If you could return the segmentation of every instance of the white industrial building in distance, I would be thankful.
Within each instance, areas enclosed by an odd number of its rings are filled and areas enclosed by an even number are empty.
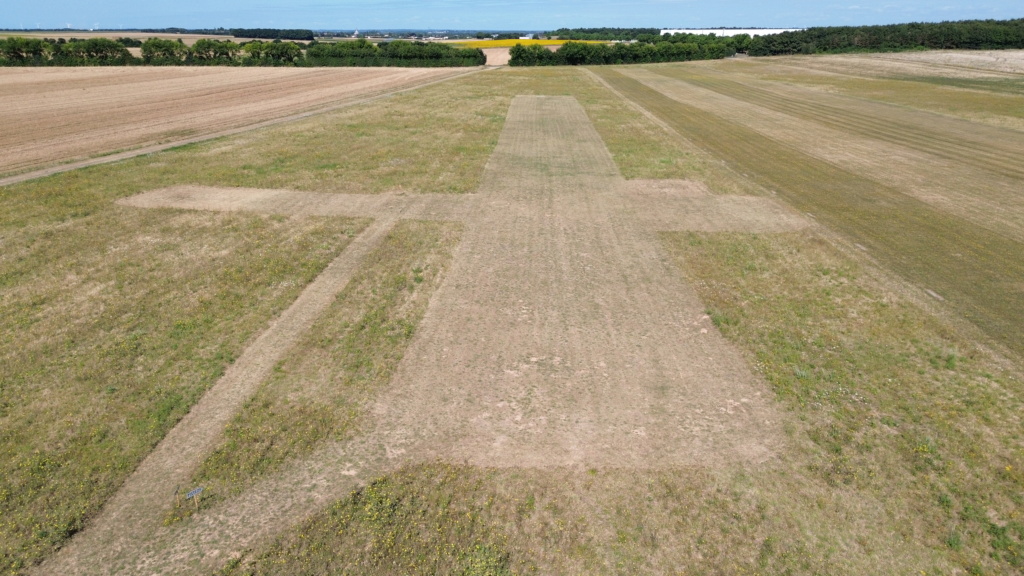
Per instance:
[[[714,33],[717,37],[726,37],[744,34],[751,36],[768,35],[778,34],[784,32],[793,32],[805,30],[801,28],[783,29],[755,28],[746,29],[719,28],[721,29],[667,29],[661,30],[661,35],[686,34],[705,35]]]

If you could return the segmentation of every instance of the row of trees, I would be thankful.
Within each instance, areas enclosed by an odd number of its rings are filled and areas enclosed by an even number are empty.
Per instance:
[[[624,41],[637,40],[641,36],[660,35],[660,29],[650,28],[564,28],[544,34],[547,36],[568,40],[617,41]]]
[[[736,51],[734,43],[728,38],[717,38],[712,35],[680,35],[657,37],[659,41],[647,42],[620,43],[611,45],[594,43],[568,42],[553,52],[542,46],[536,45],[527,46],[517,45],[510,50],[510,66],[592,65],[626,64],[719,59],[734,55]]]
[[[761,56],[794,54],[835,53],[912,50],[919,49],[1024,49],[1024,19],[1010,20],[978,20],[936,23],[914,23],[890,25],[850,27],[818,27],[796,32],[787,32],[774,35],[756,37],[750,42],[748,53],[752,56]]]
[[[299,29],[267,29],[263,28],[251,29],[242,29],[230,29],[230,34],[237,38],[247,38],[277,40],[286,40],[309,41],[313,40],[315,36],[313,30]]]
[[[481,49],[460,49],[448,44],[413,42],[397,40],[376,45],[363,39],[350,42],[311,44],[306,52],[306,61],[312,66],[392,66],[415,67],[456,67],[485,65],[486,57]]]
[[[484,65],[487,59],[480,49],[459,49],[446,44],[431,44],[419,42],[394,41],[378,46],[364,40],[330,44],[313,42],[308,47],[292,42],[255,40],[238,44],[230,40],[200,39],[191,47],[178,40],[152,38],[141,43],[141,59],[133,56],[121,42],[99,38],[66,42],[46,39],[12,37],[0,40],[0,66],[62,66],[159,65],[356,66],[452,67]]]
[[[45,65],[62,66],[103,65],[127,65],[135,63],[137,59],[133,57],[124,45],[116,41],[103,38],[96,38],[63,42],[32,38],[11,37],[0,41],[0,65],[15,66],[41,66]]]

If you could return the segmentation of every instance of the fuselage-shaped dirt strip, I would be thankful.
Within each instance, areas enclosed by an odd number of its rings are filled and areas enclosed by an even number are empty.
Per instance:
[[[780,419],[763,384],[713,326],[703,306],[661,248],[657,234],[662,229],[777,230],[803,226],[806,222],[769,198],[714,198],[692,183],[627,183],[580,105],[572,97],[515,97],[478,194],[460,197],[439,195],[331,195],[302,192],[180,187],[153,191],[121,202],[127,206],[376,217],[372,236],[381,237],[398,218],[461,219],[466,229],[450,267],[390,385],[371,408],[374,423],[367,433],[349,444],[330,444],[308,459],[179,525],[160,526],[160,509],[147,494],[186,481],[218,439],[226,411],[207,401],[228,395],[235,410],[259,384],[225,377],[147,460],[92,525],[42,569],[45,573],[144,572],[195,572],[313,512],[370,477],[408,463],[441,459],[494,467],[615,467],[641,469],[768,460],[780,445]],[[187,461],[166,442],[183,436],[204,447]],[[337,294],[344,279],[330,287]]]
[[[703,307],[660,250],[654,229],[643,227],[643,213],[582,107],[571,97],[518,97],[512,103],[499,143],[488,164],[475,217],[470,220],[447,281],[440,289],[388,392],[375,409],[390,453],[419,458],[451,458],[485,466],[616,466],[642,468],[767,457],[771,453],[777,419],[745,362],[712,328]]]

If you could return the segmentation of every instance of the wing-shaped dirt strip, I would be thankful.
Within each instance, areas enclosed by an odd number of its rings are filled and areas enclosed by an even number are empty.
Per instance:
[[[356,483],[406,463],[440,458],[490,466],[531,467],[590,466],[648,468],[768,460],[779,445],[779,418],[764,388],[737,352],[714,329],[702,305],[663,252],[657,238],[658,225],[673,223],[703,229],[783,229],[805,225],[801,219],[769,199],[718,200],[694,183],[626,183],[580,105],[570,97],[516,97],[478,194],[459,197],[436,195],[337,195],[287,191],[176,187],[143,194],[121,202],[131,206],[377,216],[380,220],[363,236],[380,237],[396,217],[457,218],[466,221],[466,233],[392,384],[372,409],[376,419],[370,432],[351,443],[324,446],[315,456],[182,523],[164,528],[159,521],[175,484],[186,479],[214,445],[225,423],[265,376],[255,370],[244,383],[224,377],[143,464],[93,524],[41,570],[46,573],[192,573],[221,565],[227,553],[241,550],[340,497]],[[273,354],[286,354],[288,344],[282,341]],[[187,451],[179,448],[186,438],[194,439]]]
[[[487,201],[475,194],[460,196],[448,194],[338,194],[269,189],[225,188],[185,185],[151,191],[118,201],[122,205],[146,208],[171,208],[216,211],[236,211],[311,216],[350,216],[377,217],[384,214],[402,214],[403,218],[414,219],[466,221],[476,213],[478,203]],[[807,225],[807,220],[770,198],[731,195],[714,196],[699,182],[673,180],[657,181],[636,180],[628,182],[624,191],[635,212],[634,217],[646,230],[665,230],[777,232],[802,228]]]

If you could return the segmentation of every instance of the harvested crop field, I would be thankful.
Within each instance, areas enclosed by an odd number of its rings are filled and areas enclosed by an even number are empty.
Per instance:
[[[0,188],[0,313],[13,320],[0,339],[0,563],[11,573],[445,574],[1009,574],[1024,571],[1024,333],[1024,219],[1020,91],[1013,73],[925,62],[899,72],[881,55],[870,57],[744,59],[630,67],[485,70],[382,99],[204,143]]]
[[[451,69],[298,69],[276,68],[245,69],[216,67],[104,68],[7,68],[0,70],[0,122],[5,127],[0,137],[0,175],[152,144],[187,140],[310,110],[332,106],[411,87],[461,73]]]

